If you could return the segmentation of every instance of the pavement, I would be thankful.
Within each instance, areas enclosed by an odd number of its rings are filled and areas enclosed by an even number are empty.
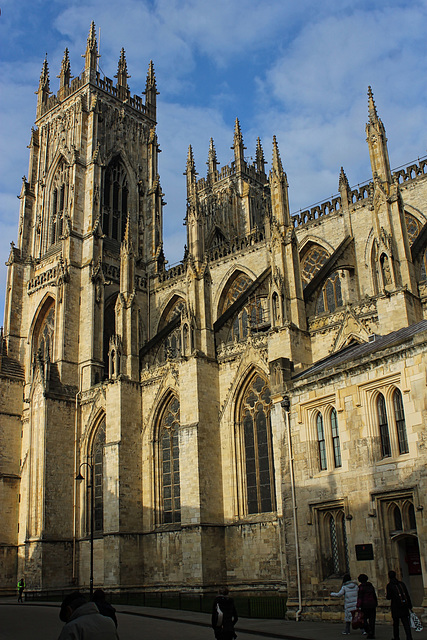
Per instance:
[[[210,626],[210,614],[150,607],[141,607],[126,605],[116,605],[120,640],[143,640],[147,638],[154,640],[214,640],[213,632]],[[60,603],[42,602],[25,602],[19,605],[14,598],[0,598],[0,640],[15,640],[20,637],[29,637],[33,640],[56,640],[63,626],[58,617]],[[343,623],[303,620],[298,622],[280,619],[239,618],[236,628],[237,640],[252,640],[268,638],[277,638],[285,640],[325,640],[342,638]],[[391,640],[392,636],[391,624],[381,623],[376,626],[376,640]],[[427,628],[421,632],[413,634],[414,640],[427,640]],[[363,640],[360,631],[352,631],[353,640]],[[400,637],[404,637],[403,628]]]

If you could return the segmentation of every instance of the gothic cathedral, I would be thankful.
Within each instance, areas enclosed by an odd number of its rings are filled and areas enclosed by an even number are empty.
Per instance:
[[[334,616],[334,604],[326,596],[340,584],[344,572],[367,573],[380,593],[380,616],[387,606],[383,594],[389,568],[397,570],[410,588],[415,607],[427,606],[427,522],[425,518],[427,457],[427,158],[393,172],[390,167],[385,130],[369,87],[366,135],[373,180],[353,190],[341,168],[338,196],[291,217],[287,179],[275,137],[269,171],[259,138],[253,161],[248,162],[239,121],[235,123],[232,164],[220,167],[211,138],[206,177],[198,177],[191,146],[187,158],[186,245],[181,263],[169,269],[163,251],[163,195],[159,176],[156,125],[157,86],[153,64],[149,63],[144,99],[130,93],[125,53],[122,48],[115,80],[100,76],[94,23],[88,35],[83,73],[73,79],[67,49],[62,62],[57,95],[50,91],[48,63],[44,61],[38,89],[36,118],[29,147],[29,171],[22,183],[17,244],[12,243],[8,264],[4,327],[0,341],[0,589],[6,594],[24,574],[29,592],[96,586],[115,592],[183,591],[202,594],[226,584],[235,594],[286,594],[290,615]]]

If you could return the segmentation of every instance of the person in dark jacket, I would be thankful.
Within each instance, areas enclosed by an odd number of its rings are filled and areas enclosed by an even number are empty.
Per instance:
[[[105,616],[112,618],[117,629],[118,624],[116,616],[116,610],[111,604],[107,602],[105,593],[102,589],[98,589],[93,592],[92,600],[96,605],[100,613]]]
[[[412,604],[410,596],[406,586],[403,582],[398,580],[395,571],[392,570],[388,572],[389,581],[386,588],[386,598],[391,601],[390,603],[393,622],[393,640],[399,640],[399,622],[401,621],[406,634],[406,640],[412,640],[412,636],[409,617]]]
[[[233,599],[229,595],[229,589],[225,587],[219,590],[219,593],[213,604],[212,615],[212,627],[214,630],[216,640],[233,640],[237,637],[234,630],[234,626],[238,620],[238,616]]]
[[[372,584],[368,580],[368,576],[365,574],[361,574],[357,577],[360,584],[358,591],[357,608],[363,612],[364,616],[364,628],[368,639],[375,638],[375,631],[376,609],[378,602],[375,590]]]

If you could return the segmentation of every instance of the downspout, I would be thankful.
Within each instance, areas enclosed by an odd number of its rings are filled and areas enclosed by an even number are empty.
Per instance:
[[[292,448],[290,421],[290,401],[289,396],[284,396],[281,406],[284,412],[287,432],[288,448],[289,463],[291,486],[292,507],[294,531],[297,578],[298,600],[298,609],[296,613],[296,622],[300,621],[302,610],[301,574],[300,569],[300,556],[298,532],[297,517],[297,510],[295,492],[294,463]]]

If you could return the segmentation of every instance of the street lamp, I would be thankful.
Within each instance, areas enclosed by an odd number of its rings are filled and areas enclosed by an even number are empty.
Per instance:
[[[85,479],[81,472],[81,469],[83,466],[87,466],[90,472],[90,484],[86,487],[91,489],[90,512],[90,594],[91,600],[93,595],[94,551],[94,466],[88,462],[82,462],[79,467],[79,471],[76,477],[76,481],[81,481]]]

